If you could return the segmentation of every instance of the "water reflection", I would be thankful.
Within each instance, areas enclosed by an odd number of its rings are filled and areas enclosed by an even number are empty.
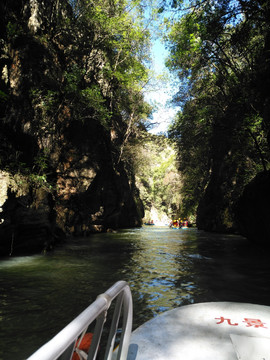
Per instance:
[[[146,314],[144,309],[148,310],[147,318],[153,317],[158,313],[178,306],[186,302],[193,302],[192,297],[192,293],[194,289],[194,283],[192,279],[192,262],[187,259],[182,255],[185,250],[185,244],[194,232],[186,232],[180,235],[178,231],[159,228],[160,229],[150,230],[145,232],[145,236],[140,239],[139,243],[140,247],[140,251],[133,251],[131,261],[128,265],[128,273],[130,271],[129,282],[133,290],[133,295],[137,301],[146,303],[143,311],[138,311],[138,315],[144,318]],[[183,287],[176,286],[180,281]],[[179,266],[179,257],[181,257],[181,266]]]
[[[104,291],[120,279],[126,280],[131,286],[134,304],[134,328],[159,313],[186,304],[208,301],[236,301],[270,305],[270,269],[267,252],[253,247],[244,239],[236,236],[209,234],[192,229],[184,230],[174,230],[160,227],[145,227],[141,229],[124,230],[117,233],[97,234],[89,238],[77,238],[46,256],[39,256],[12,258],[0,261],[0,359],[21,359],[26,357],[54,335],[95,299],[98,294]]]

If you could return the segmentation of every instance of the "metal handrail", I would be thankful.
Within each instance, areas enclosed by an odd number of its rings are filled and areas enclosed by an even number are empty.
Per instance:
[[[101,336],[107,313],[112,301],[117,298],[106,349],[104,360],[111,360],[121,311],[123,308],[123,321],[122,332],[116,360],[126,360],[132,327],[132,318],[133,314],[132,297],[130,289],[128,285],[125,281],[118,281],[104,293],[98,296],[96,300],[77,317],[63,329],[53,338],[39,349],[26,360],[54,360],[58,359],[65,360],[71,360],[75,347],[76,342],[79,337],[84,335],[88,327],[93,321],[97,319],[93,337],[87,360],[95,360],[96,358]]]

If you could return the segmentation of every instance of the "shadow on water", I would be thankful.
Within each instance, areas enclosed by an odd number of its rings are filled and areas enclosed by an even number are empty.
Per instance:
[[[98,294],[103,292],[118,280],[126,280],[131,288],[134,305],[134,328],[162,312],[183,305],[208,301],[227,301],[246,302],[270,305],[270,268],[267,253],[254,247],[241,237],[230,235],[209,234],[195,229],[177,230],[157,226],[138,229],[123,230],[116,233],[96,234],[89,238],[74,238],[66,245],[45,256],[18,257],[0,261],[0,336],[1,342],[0,359],[24,359],[60,330],[94,300]]]

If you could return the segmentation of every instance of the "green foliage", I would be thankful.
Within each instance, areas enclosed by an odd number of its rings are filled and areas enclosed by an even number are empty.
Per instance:
[[[7,34],[9,37],[13,37],[16,34],[17,30],[17,24],[16,24],[9,22],[8,23],[6,28]]]
[[[268,168],[270,154],[267,136],[270,127],[269,120],[269,110],[265,107],[267,95],[260,84],[262,73],[269,74],[269,63],[259,70],[258,64],[267,56],[267,39],[269,35],[269,28],[267,24],[267,13],[269,7],[262,7],[258,1],[252,2],[225,1],[213,3],[209,0],[203,2],[195,1],[171,27],[166,39],[170,50],[170,56],[166,62],[169,69],[176,72],[183,84],[175,99],[182,105],[183,109],[176,118],[170,130],[170,136],[177,141],[179,152],[179,165],[183,178],[183,203],[186,210],[194,212],[207,187],[215,185],[223,197],[223,202],[231,205],[239,195],[248,181],[258,172]]]
[[[55,190],[55,186],[51,180],[50,179],[51,172],[50,159],[50,153],[49,149],[45,148],[43,150],[38,153],[34,160],[34,163],[32,169],[25,169],[24,173],[28,178],[30,183],[33,188],[42,188],[51,193]]]
[[[170,218],[174,215],[178,217],[180,212],[179,207],[181,196],[179,191],[181,184],[181,180],[177,168],[177,161],[173,143],[163,136],[150,135],[145,133],[145,134],[125,148],[124,158],[131,166],[135,170],[136,184],[140,191],[140,196],[143,202],[147,217],[150,212],[154,209],[158,212],[159,218],[166,217]]]
[[[50,136],[55,133],[55,128],[56,124],[55,119],[59,106],[59,92],[51,90],[47,90],[40,88],[36,87],[29,90],[29,94],[32,104],[34,111],[34,117],[31,126],[32,130],[35,134],[41,143]]]
[[[102,136],[107,136],[108,149],[113,150],[111,155],[116,167],[123,158],[124,148],[140,133],[151,112],[151,108],[144,100],[142,92],[143,88],[148,81],[149,73],[146,65],[149,59],[150,35],[144,21],[144,9],[147,2],[139,0],[99,0],[93,1],[75,0],[71,2],[59,1],[48,8],[49,13],[39,12],[41,25],[37,32],[33,29],[29,30],[28,23],[29,18],[24,14],[16,23],[17,14],[10,7],[9,16],[6,20],[6,32],[11,50],[10,60],[17,76],[16,80],[23,92],[18,98],[27,109],[27,115],[13,121],[34,141],[31,145],[37,154],[24,156],[25,148],[18,150],[18,156],[12,156],[10,172],[17,171],[34,183],[44,186],[49,183],[51,168],[56,167],[58,157],[64,158],[65,147],[77,146],[77,139],[81,135],[76,132],[76,137],[69,133],[70,129],[90,131],[97,129]],[[13,40],[19,35],[22,35],[22,44],[28,43],[23,52]],[[0,101],[9,101],[7,95],[1,90]],[[110,134],[115,134],[110,145]]]
[[[39,152],[36,156],[32,165],[22,162],[19,158],[21,154],[17,153],[12,157],[10,157],[9,165],[5,166],[4,170],[9,174],[14,183],[18,187],[26,188],[30,186],[32,189],[36,189],[43,188],[48,192],[53,193],[55,189],[55,185],[51,179],[50,153],[48,149],[45,148],[44,150]]]
[[[148,57],[149,40],[149,32],[143,28],[143,20],[140,8],[140,1],[106,1],[97,0],[94,4],[82,1],[73,1],[72,5],[74,13],[73,32],[78,34],[73,45],[73,52],[75,56],[64,75],[65,83],[65,96],[72,102],[74,116],[84,122],[92,118],[99,121],[107,130],[113,129],[124,133],[119,136],[119,148],[120,154],[127,140],[140,125],[144,117],[145,109],[141,114],[140,109],[145,108],[143,100],[140,96],[143,86],[148,80],[148,72],[144,64]]]
[[[6,102],[7,101],[9,97],[8,94],[7,95],[4,91],[0,90],[0,102]]]
[[[81,90],[82,101],[94,110],[96,115],[95,115],[99,120],[100,122],[105,128],[109,129],[108,124],[108,122],[111,116],[111,112],[106,106],[105,101],[106,101],[103,96],[99,87],[95,85],[92,86],[85,89]]]
[[[178,148],[179,169],[182,177],[183,184],[180,191],[182,196],[181,209],[181,217],[187,217],[196,214],[196,209],[206,186],[209,180],[210,168],[210,163],[209,159],[210,155],[210,142],[211,134],[210,117],[206,108],[202,109],[205,111],[198,111],[195,103],[190,102],[186,104],[183,112],[177,115],[174,122],[169,129],[169,137],[175,140]]]
[[[20,24],[9,21],[7,24],[6,29],[7,37],[11,40],[15,40],[22,32],[22,30]]]
[[[83,75],[83,71],[79,66],[78,64],[73,64],[70,67],[64,74],[65,83],[66,83],[64,91],[68,94],[76,94],[78,91],[82,82]]]

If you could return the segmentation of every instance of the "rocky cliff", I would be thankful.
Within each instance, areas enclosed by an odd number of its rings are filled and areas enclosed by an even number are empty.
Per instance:
[[[120,142],[126,127],[122,121],[120,111],[114,113],[112,102],[113,87],[103,79],[102,71],[105,56],[100,49],[96,49],[88,38],[87,48],[83,51],[84,35],[76,25],[77,17],[68,1],[48,1],[24,0],[19,2],[10,0],[1,2],[1,14],[4,14],[1,21],[1,44],[0,65],[1,69],[0,98],[1,121],[0,142],[1,221],[0,230],[0,255],[34,252],[51,248],[56,242],[68,235],[85,235],[98,231],[105,231],[109,228],[140,226],[143,210],[131,171],[127,172],[124,164],[119,155]],[[95,36],[94,29],[90,29],[89,34]]]
[[[241,234],[246,237],[254,243],[266,245],[270,247],[269,241],[270,237],[270,214],[269,210],[270,198],[270,171],[266,171],[258,174],[246,187],[243,193],[239,199],[235,207],[235,216],[238,227]]]

